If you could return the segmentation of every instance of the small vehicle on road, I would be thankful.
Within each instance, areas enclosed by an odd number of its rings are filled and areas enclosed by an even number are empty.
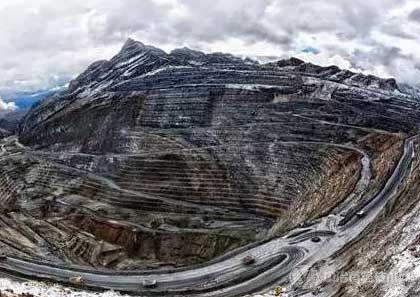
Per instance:
[[[152,288],[156,288],[157,286],[157,281],[153,279],[154,280],[143,280],[142,284],[144,288],[150,289]]]
[[[282,287],[278,287],[280,286],[276,287],[273,290],[273,295],[276,296],[281,296],[285,293],[285,289]]]
[[[311,238],[311,241],[315,243],[317,243],[321,242],[321,238],[319,237],[315,237]]]
[[[301,228],[307,228],[314,225],[316,223],[312,221],[307,220],[309,221],[305,221],[298,224],[298,227]]]
[[[356,214],[358,218],[362,218],[366,216],[365,210],[364,212],[363,210],[356,213]]]
[[[249,255],[247,256],[242,259],[242,263],[247,266],[254,264],[256,260],[255,259],[253,256]]]
[[[74,276],[69,278],[70,283],[74,285],[80,285],[84,284],[85,281],[83,277],[79,275],[78,276]]]

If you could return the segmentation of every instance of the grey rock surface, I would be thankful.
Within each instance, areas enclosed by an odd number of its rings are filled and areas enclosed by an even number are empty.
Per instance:
[[[207,54],[185,48],[169,52],[129,39],[113,59],[93,63],[63,91],[44,100],[32,108],[20,123],[17,136],[4,139],[1,144],[1,183],[0,248],[8,254],[21,257],[44,258],[56,263],[81,265],[117,271],[139,269],[165,269],[197,264],[200,268],[230,251],[257,245],[262,241],[284,236],[291,245],[298,245],[314,236],[332,236],[340,220],[351,221],[389,181],[403,153],[403,140],[418,133],[420,114],[420,100],[405,88],[401,90],[395,80],[354,73],[334,67],[322,67],[304,62],[295,58],[264,64],[222,53]],[[326,224],[328,232],[302,234],[301,228]],[[338,213],[344,216],[338,220],[333,219]]]

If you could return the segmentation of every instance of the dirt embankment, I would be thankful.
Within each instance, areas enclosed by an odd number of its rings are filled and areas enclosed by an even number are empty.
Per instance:
[[[397,197],[389,203],[383,212],[368,229],[363,232],[357,240],[347,246],[331,258],[314,266],[306,277],[304,282],[299,285],[301,289],[320,293],[319,296],[348,297],[356,297],[360,296],[379,297],[419,296],[420,290],[420,283],[418,279],[418,268],[420,264],[420,219],[420,194],[420,161],[417,156],[413,162],[410,175],[400,188]],[[394,144],[380,157],[375,161],[377,168],[386,168],[385,163],[393,164],[389,157],[392,151],[396,151],[396,144]],[[377,176],[386,176],[387,169],[378,172]],[[416,155],[420,154],[420,145],[416,144]],[[327,277],[328,273],[334,271],[333,277]]]

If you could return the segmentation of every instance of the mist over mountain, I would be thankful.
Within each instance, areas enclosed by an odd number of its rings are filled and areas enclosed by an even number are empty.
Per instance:
[[[285,57],[296,56],[305,61],[324,66],[333,65],[354,71],[384,77],[395,77],[398,81],[414,85],[418,84],[420,56],[419,39],[420,22],[418,16],[419,2],[412,0],[361,0],[347,1],[313,0],[310,6],[305,1],[261,0],[226,1],[220,0],[146,0],[142,1],[86,0],[74,0],[58,4],[53,0],[32,1],[18,0],[3,0],[0,6],[0,27],[4,28],[0,36],[0,73],[0,92],[31,91],[50,88],[67,82],[95,60],[110,59],[129,36],[168,51],[185,46],[207,52],[226,52],[243,56],[276,56]]]

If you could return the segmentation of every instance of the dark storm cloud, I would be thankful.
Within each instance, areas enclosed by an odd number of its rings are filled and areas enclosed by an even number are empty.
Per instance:
[[[405,29],[401,26],[399,26],[399,20],[394,20],[391,22],[386,24],[381,27],[382,32],[391,36],[404,39],[408,39],[412,40],[416,39],[416,36],[405,31]]]
[[[98,59],[111,58],[128,36],[167,49],[184,45],[209,50],[221,50],[241,54],[268,56],[284,56],[302,54],[301,49],[313,47],[320,51],[316,58],[322,63],[340,63],[344,67],[353,65],[370,72],[398,75],[394,70],[398,61],[405,61],[411,57],[405,47],[393,48],[389,43],[396,42],[378,39],[381,35],[398,40],[416,41],[420,33],[404,29],[405,22],[420,21],[420,12],[416,9],[401,16],[388,16],[392,10],[403,6],[410,1],[402,0],[295,0],[149,0],[75,0],[67,1],[39,0],[1,0],[0,5],[0,55],[2,59],[0,63],[0,93],[13,90],[48,88],[80,72],[90,63]],[[314,53],[307,52],[308,59]]]
[[[401,49],[397,47],[387,47],[380,45],[378,45],[371,50],[366,51],[358,49],[353,52],[353,55],[351,60],[354,68],[362,69],[364,70],[368,69],[374,65],[382,65],[388,67],[392,65],[397,59],[405,59],[409,58],[405,55],[403,55]]]
[[[416,8],[418,9],[414,9],[409,15],[409,19],[413,21],[420,22],[420,8]]]
[[[352,66],[356,69],[359,69],[364,71],[384,67],[393,77],[397,77],[401,82],[409,82],[412,84],[418,84],[417,77],[420,77],[420,70],[417,65],[420,65],[420,59],[410,54],[404,54],[401,48],[394,46],[389,47],[379,44],[378,44],[371,50],[366,51],[360,50],[355,50],[349,60],[352,62]]]

